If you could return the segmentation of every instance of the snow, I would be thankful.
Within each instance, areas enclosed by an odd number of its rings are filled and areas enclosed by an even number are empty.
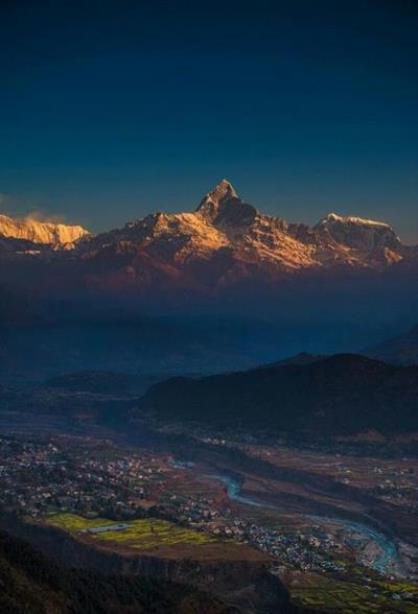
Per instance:
[[[29,240],[35,243],[52,245],[57,246],[71,245],[76,241],[82,237],[89,234],[88,231],[81,226],[75,225],[71,225],[49,222],[43,222],[32,218],[16,219],[0,214],[0,236],[11,238]]]
[[[330,213],[324,218],[319,222],[319,225],[325,225],[329,222],[335,222],[348,223],[367,226],[381,227],[390,228],[389,224],[380,221],[372,220],[366,218],[362,218],[354,216],[342,216],[335,213]]]

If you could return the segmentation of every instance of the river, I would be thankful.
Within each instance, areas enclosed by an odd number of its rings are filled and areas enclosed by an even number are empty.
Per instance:
[[[323,523],[330,523],[341,526],[347,532],[359,534],[363,538],[372,542],[377,546],[380,552],[370,563],[370,567],[382,574],[386,574],[390,572],[393,565],[398,562],[398,556],[396,547],[393,541],[392,541],[381,532],[362,523],[331,517],[323,517],[313,516],[312,518],[318,522]]]
[[[384,575],[390,573],[393,567],[398,561],[398,556],[395,544],[381,532],[362,523],[334,517],[311,516],[311,518],[319,523],[330,523],[341,526],[346,532],[351,534],[355,533],[361,536],[364,540],[373,542],[377,547],[377,553],[374,559],[370,563],[370,567],[376,571]],[[226,487],[229,498],[242,504],[260,508],[271,509],[275,509],[274,505],[261,502],[251,497],[245,496],[241,494],[241,487],[238,481],[230,476],[219,474],[210,474],[205,476],[207,477],[222,482]]]

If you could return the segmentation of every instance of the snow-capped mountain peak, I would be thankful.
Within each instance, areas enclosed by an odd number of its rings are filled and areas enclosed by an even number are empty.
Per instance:
[[[345,270],[370,270],[383,271],[402,261],[411,266],[418,261],[418,249],[403,245],[391,227],[383,222],[331,213],[313,227],[292,223],[262,213],[241,199],[229,181],[224,179],[206,194],[194,212],[156,213],[107,232],[77,240],[74,249],[67,256],[60,250],[60,263],[66,262],[74,278],[99,287],[157,287],[161,289],[172,285],[210,291],[250,281],[271,284],[279,283],[286,276],[301,272],[334,272],[338,274]],[[19,248],[14,245],[7,246],[6,257],[10,259]],[[45,241],[52,242],[48,235],[43,235]],[[87,232],[76,226],[82,234]]]
[[[252,206],[242,201],[230,182],[224,179],[203,198],[196,210],[196,213],[204,218],[207,222],[224,229],[229,227],[246,226],[252,222],[257,214],[257,210]]]
[[[376,250],[379,250],[379,259],[382,257],[393,260],[393,254],[383,254],[382,249],[396,250],[401,247],[401,243],[395,232],[390,225],[384,222],[353,216],[344,216],[334,213],[330,213],[318,223],[314,229],[322,236],[328,237],[335,241],[339,245],[348,247],[362,253],[376,255]]]
[[[211,200],[212,202],[217,203],[225,199],[238,198],[238,194],[230,182],[226,179],[222,179],[212,190],[208,192],[204,198],[203,197],[202,203],[207,200]]]

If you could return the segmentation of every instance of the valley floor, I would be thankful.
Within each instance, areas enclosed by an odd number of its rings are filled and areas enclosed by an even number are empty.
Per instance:
[[[1,424],[0,453],[0,478],[3,510],[19,517],[31,525],[58,527],[81,543],[125,556],[146,555],[168,560],[194,559],[213,563],[248,560],[265,565],[288,587],[294,604],[320,612],[418,612],[418,544],[416,536],[418,477],[418,457],[390,454],[382,448],[375,454],[342,445],[305,448],[286,445],[282,442],[259,443],[242,439],[221,439],[214,434],[189,432],[171,433],[153,431],[148,425],[138,423],[129,430],[60,418],[36,417],[29,415],[3,415]]]

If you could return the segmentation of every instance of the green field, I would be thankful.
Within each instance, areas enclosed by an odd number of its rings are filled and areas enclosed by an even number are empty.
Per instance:
[[[112,543],[129,546],[131,548],[146,550],[162,546],[170,546],[184,544],[190,544],[197,545],[213,543],[219,541],[205,533],[179,526],[164,520],[154,519],[140,519],[126,522],[128,528],[118,531],[108,531],[97,534],[87,534],[89,538],[97,542]],[[80,533],[86,529],[121,524],[104,518],[87,519],[73,514],[66,513],[52,516],[48,518],[47,523],[73,533]]]

